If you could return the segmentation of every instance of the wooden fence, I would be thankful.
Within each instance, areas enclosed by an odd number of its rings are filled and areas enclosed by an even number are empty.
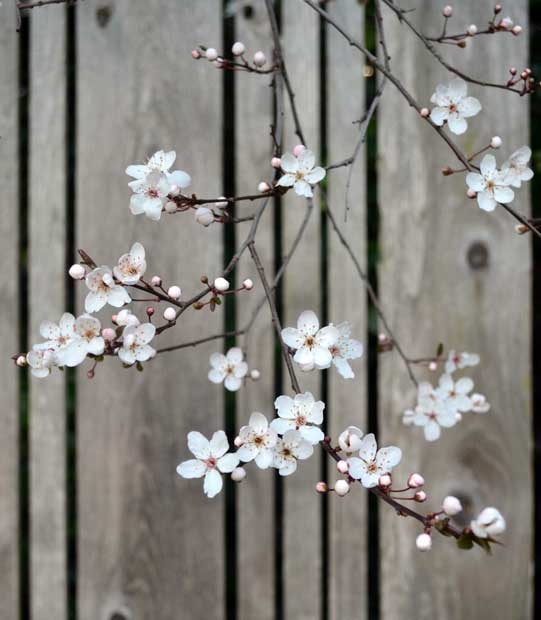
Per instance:
[[[489,416],[470,418],[432,446],[401,424],[401,413],[415,398],[400,360],[393,352],[378,357],[378,380],[368,376],[367,356],[356,365],[356,380],[344,383],[336,374],[303,376],[303,387],[327,399],[328,431],[333,437],[349,423],[368,428],[370,402],[381,440],[404,448],[403,472],[421,471],[426,477],[433,507],[449,492],[462,497],[467,521],[483,506],[495,503],[509,519],[506,545],[487,558],[481,551],[463,553],[446,539],[436,540],[433,552],[419,555],[414,546],[415,523],[395,516],[387,506],[368,506],[368,495],[358,488],[345,499],[322,499],[312,491],[323,470],[319,455],[303,465],[297,474],[279,484],[271,473],[253,470],[235,492],[207,501],[198,485],[177,478],[174,467],[186,457],[185,435],[194,428],[208,434],[234,415],[239,426],[256,409],[270,415],[279,382],[269,317],[263,311],[245,347],[263,377],[238,392],[234,413],[221,388],[207,382],[208,355],[221,346],[215,343],[158,357],[142,374],[107,363],[91,381],[79,370],[74,387],[60,372],[45,380],[29,379],[29,391],[8,356],[37,337],[40,320],[58,318],[69,302],[66,248],[83,247],[100,262],[111,263],[137,239],[147,248],[149,269],[181,284],[186,295],[197,291],[200,275],[220,272],[225,251],[222,227],[200,228],[186,215],[156,223],[129,215],[126,167],[161,147],[177,149],[179,166],[191,173],[197,193],[219,195],[234,182],[237,193],[250,192],[269,172],[271,100],[267,77],[236,74],[234,90],[208,62],[191,60],[190,50],[199,43],[222,48],[224,25],[221,0],[86,0],[73,9],[57,6],[34,10],[17,34],[9,1],[0,6],[0,191],[2,267],[0,274],[1,409],[0,460],[0,620],[30,617],[34,620],[253,619],[321,620],[494,618],[504,620],[530,617],[532,588],[532,526],[530,312],[530,247],[503,212],[488,216],[464,199],[463,179],[444,178],[437,172],[450,155],[389,87],[379,110],[377,142],[377,191],[379,207],[379,293],[393,328],[411,356],[430,354],[441,339],[448,346],[480,352],[483,362],[473,377],[493,404]],[[334,163],[350,155],[358,136],[353,122],[364,114],[363,59],[299,0],[281,0],[281,24],[286,59],[310,147]],[[355,332],[368,341],[367,296],[343,248],[317,208],[283,282],[282,319],[289,326],[306,307],[326,313],[330,321],[353,320]],[[485,106],[463,141],[467,151],[497,132],[508,146],[528,144],[527,101],[505,93],[497,95],[471,88]],[[434,85],[448,77],[394,19],[388,19],[388,37],[394,68],[421,100],[428,101]],[[445,50],[455,63],[500,82],[508,65],[527,66],[527,37],[486,37],[462,50]],[[305,213],[303,202],[288,195],[279,209],[268,209],[258,238],[260,251],[270,273],[288,249]],[[376,183],[363,153],[353,178],[347,234],[362,265],[367,265],[367,224],[377,217],[373,199]],[[235,36],[252,49],[272,50],[263,0],[236,1]],[[224,329],[224,313],[188,313],[170,337],[171,344]],[[364,31],[364,7],[355,0],[330,1],[327,9],[360,38]],[[470,23],[483,23],[491,2],[455,1],[454,8]],[[347,171],[330,174],[327,198],[341,218]],[[415,18],[425,31],[439,29],[441,2],[423,4]],[[242,325],[260,296],[254,292],[237,309],[236,324]],[[508,7],[517,23],[527,26],[527,1],[517,0]],[[257,277],[249,260],[241,260],[237,277]],[[527,213],[529,193],[522,189],[516,207]],[[224,144],[224,114],[235,131]],[[296,144],[291,123],[287,123],[286,145]]]

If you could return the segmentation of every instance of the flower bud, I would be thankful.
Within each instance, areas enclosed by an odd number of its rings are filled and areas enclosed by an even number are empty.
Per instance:
[[[523,224],[517,224],[519,225],[515,225],[515,230],[517,234],[521,235],[526,233],[529,231],[528,227]]]
[[[168,307],[164,310],[163,314],[163,318],[168,321],[174,321],[176,317],[176,312],[174,308],[172,307]]]
[[[328,491],[328,487],[326,483],[322,481],[319,481],[315,486],[316,491],[319,493],[325,493]]]
[[[216,49],[214,48],[208,48],[205,53],[206,58],[210,61],[215,61],[218,57],[218,53]]]
[[[229,289],[230,285],[229,281],[222,277],[219,277],[214,280],[214,286],[218,291],[223,292],[227,291]]]
[[[170,188],[168,196],[175,197],[179,195],[180,195],[181,191],[180,192],[181,188],[177,185],[173,184]]]
[[[155,308],[153,307],[147,307],[146,309],[146,313],[148,317],[149,317],[153,316],[155,312]]]
[[[424,107],[420,110],[420,114],[423,118],[427,118],[429,116],[430,112],[428,108]]]
[[[416,546],[419,551],[425,552],[430,550],[432,546],[432,540],[430,535],[426,533],[421,533],[423,534],[418,535],[416,539]]]
[[[167,201],[164,208],[167,213],[172,213],[176,211],[177,210],[177,206],[175,202],[173,201]]]
[[[161,277],[154,275],[151,279],[151,284],[156,287],[161,285],[162,281]]]
[[[27,364],[27,360],[25,355],[21,355],[17,357],[16,361],[16,365],[20,367],[25,367]]]
[[[425,482],[424,477],[417,473],[413,473],[409,476],[407,484],[409,488],[420,488],[420,487],[424,486]]]
[[[378,335],[378,339],[379,343],[383,344],[383,343],[387,342],[388,338],[386,334],[384,333],[379,333]]]
[[[246,470],[242,467],[236,467],[231,474],[231,479],[236,482],[241,482],[246,476]]]
[[[250,378],[255,381],[259,380],[261,375],[260,371],[256,369],[254,369],[250,371]]]
[[[388,474],[384,474],[379,477],[378,481],[378,485],[383,488],[387,488],[391,486],[392,484],[392,479],[390,475]]]
[[[70,268],[68,274],[69,272],[70,277],[76,280],[79,280],[84,278],[86,273],[85,269],[82,265],[78,264],[73,264]]]
[[[266,58],[265,54],[261,51],[257,51],[253,56],[253,60],[254,64],[258,67],[262,67],[266,62]]]
[[[213,223],[214,219],[214,215],[212,211],[206,207],[200,207],[196,210],[194,215],[196,222],[206,227]]]
[[[293,154],[296,158],[297,157],[307,148],[303,145],[301,144],[297,144],[293,149]]]
[[[446,5],[443,9],[442,14],[443,12],[444,17],[451,17],[453,13],[453,7],[450,5]]]
[[[201,54],[198,50],[194,49],[193,51],[192,49],[191,55],[193,59],[197,59],[201,58]]]
[[[476,198],[477,194],[474,190],[470,189],[468,189],[466,193],[469,198],[472,199]]]
[[[281,159],[278,157],[273,157],[271,161],[271,166],[276,169],[280,169],[281,165]]]
[[[428,366],[428,369],[433,372],[437,370],[438,364],[437,366],[437,362],[433,361],[431,361]]]
[[[233,44],[232,48],[232,52],[234,56],[240,56],[245,53],[246,49],[246,48],[243,42],[238,41]]]
[[[443,501],[442,508],[445,514],[451,517],[456,515],[460,513],[463,509],[461,503],[459,499],[453,496],[446,496]]]
[[[167,293],[170,298],[176,300],[180,298],[181,296],[181,288],[175,285],[170,287],[169,288],[167,292]]]
[[[462,414],[460,412],[456,412],[455,414],[455,418],[457,423],[461,422],[463,418]]]
[[[243,445],[243,442],[240,436],[236,436],[234,440],[234,443],[235,447],[239,448],[240,447]]]
[[[515,67],[511,67],[509,71],[511,75],[515,76],[517,73],[517,68]]]
[[[337,494],[341,497],[345,496],[349,491],[350,487],[349,483],[345,480],[338,480],[335,484],[334,489]]]
[[[500,25],[504,28],[509,29],[513,27],[513,22],[511,18],[510,17],[506,17],[501,20]]]
[[[491,148],[496,149],[500,148],[502,144],[502,140],[501,137],[497,136],[493,136],[490,143]]]
[[[502,9],[502,5],[500,4],[496,4],[494,8],[494,14],[496,14],[500,13]]]
[[[248,278],[243,281],[243,288],[247,290],[251,290],[252,289],[254,285],[253,281],[249,278]]]
[[[102,337],[107,341],[112,341],[116,338],[116,333],[114,329],[110,328],[104,328],[102,331]]]
[[[264,181],[263,181],[258,184],[258,191],[261,193],[265,193],[269,191],[271,189],[268,183]]]
[[[214,205],[216,208],[223,209],[227,208],[228,204],[229,204],[225,196],[220,196],[218,199],[218,200]]]
[[[515,25],[512,29],[513,34],[518,36],[522,31],[523,30],[521,26],[519,25]]]
[[[478,27],[474,24],[472,24],[468,26],[467,31],[468,35],[473,36],[475,36],[476,35],[478,31]]]
[[[426,501],[427,499],[427,494],[423,491],[417,491],[414,496],[414,500],[419,503],[422,503]]]
[[[343,460],[339,460],[336,465],[337,469],[340,473],[345,474],[348,472],[349,468],[347,461]]]

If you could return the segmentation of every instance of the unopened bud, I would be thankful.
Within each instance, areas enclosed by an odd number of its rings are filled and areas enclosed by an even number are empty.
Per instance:
[[[253,60],[254,64],[258,67],[262,67],[266,62],[266,58],[265,54],[261,51],[257,51],[253,56]]]
[[[472,24],[468,26],[467,31],[468,35],[473,36],[474,36],[477,34],[478,30],[477,26],[474,24]]]
[[[319,481],[315,486],[316,491],[319,493],[326,493],[328,490],[328,486],[325,482],[321,481]]]
[[[201,54],[198,50],[194,49],[193,51],[192,49],[191,55],[193,59],[197,59],[201,58]]]
[[[437,370],[438,365],[437,362],[433,361],[431,361],[428,366],[428,369],[433,372]]]
[[[496,4],[494,8],[494,14],[496,14],[500,13],[502,9],[502,5],[500,4]]]
[[[349,483],[345,480],[339,480],[335,483],[334,488],[336,494],[342,497],[346,495],[349,491],[350,487]]]
[[[528,232],[529,231],[528,227],[523,224],[519,224],[515,226],[515,230],[517,234],[522,235]]]
[[[164,208],[167,213],[172,213],[176,211],[177,210],[177,206],[175,202],[173,201],[167,201]]]
[[[254,285],[253,281],[249,278],[248,278],[243,281],[243,288],[247,290],[251,290],[252,289]]]
[[[27,360],[25,355],[21,355],[17,357],[16,361],[16,365],[20,367],[25,367],[27,364]]]
[[[232,52],[234,56],[240,56],[245,53],[246,49],[246,48],[243,42],[238,41],[233,44],[232,48]]]
[[[462,48],[466,48],[467,44],[465,40],[462,40],[457,43],[458,48],[459,47]]]
[[[148,317],[149,317],[153,316],[155,312],[155,308],[153,307],[147,307],[146,309],[146,313]]]
[[[70,268],[68,274],[69,272],[70,277],[76,280],[79,280],[84,278],[86,273],[85,269],[82,265],[78,264],[73,264]]]
[[[280,169],[281,165],[281,159],[278,157],[273,157],[271,161],[271,166],[276,169]]]
[[[161,277],[154,275],[151,279],[151,285],[157,287],[161,285],[162,284],[162,280]]]
[[[206,58],[210,61],[215,61],[218,57],[218,53],[216,49],[214,48],[208,48],[205,53]]]
[[[116,333],[114,329],[110,328],[104,328],[102,331],[102,337],[107,341],[112,341],[116,338]]]
[[[472,199],[476,198],[477,194],[474,190],[470,189],[468,189],[466,193],[466,194],[468,197],[468,198]]]
[[[231,479],[236,482],[241,482],[246,476],[246,470],[242,467],[236,467],[231,474]]]
[[[194,215],[196,222],[206,227],[214,222],[214,215],[210,208],[204,207],[200,207],[196,210]]]
[[[243,445],[243,442],[240,436],[236,436],[234,440],[234,443],[235,447],[239,448],[240,447]]]
[[[443,501],[442,508],[445,514],[452,517],[460,513],[463,509],[461,503],[459,499],[453,496],[446,496]]]
[[[214,280],[214,286],[218,291],[223,292],[227,291],[229,289],[230,285],[229,281],[222,277],[219,277]]]
[[[87,371],[86,375],[88,379],[93,379],[95,375],[95,373],[93,369]]]
[[[517,74],[517,68],[515,67],[511,67],[509,71],[512,76],[513,74],[513,76]]]
[[[164,310],[163,314],[163,318],[168,321],[174,321],[176,317],[176,312],[174,308],[172,307],[168,307]]]
[[[409,488],[420,488],[420,487],[424,486],[425,482],[424,477],[417,473],[413,473],[409,476],[407,484]]]
[[[453,170],[448,166],[444,166],[442,169],[442,174],[445,176],[449,176],[453,174]]]
[[[261,375],[260,371],[256,369],[254,369],[250,371],[250,378],[255,381],[259,380]]]
[[[528,78],[528,75],[526,71],[522,71],[520,75],[521,79],[525,79],[524,80]]]
[[[338,471],[343,474],[347,473],[349,469],[349,466],[346,460],[341,460],[337,462],[336,466]]]
[[[261,193],[265,193],[269,191],[271,189],[268,183],[264,181],[263,181],[258,184],[258,191]]]
[[[508,29],[511,29],[513,26],[513,22],[511,18],[509,17],[505,17],[507,18],[503,18],[500,23],[501,27]]]
[[[380,344],[387,342],[388,338],[386,334],[384,333],[379,333],[378,336],[378,340]]]
[[[450,5],[446,5],[443,9],[442,14],[443,12],[444,17],[451,17],[453,13],[453,7]]]
[[[426,533],[421,533],[423,534],[418,535],[416,539],[416,546],[419,551],[425,552],[430,550],[432,546],[432,540],[430,535]]]
[[[384,474],[379,477],[378,481],[378,485],[383,488],[387,488],[391,486],[392,484],[392,479],[390,475],[388,474]]]
[[[493,136],[490,143],[491,148],[496,149],[500,148],[502,145],[502,141],[501,137],[497,136]]]
[[[170,287],[169,288],[167,292],[167,293],[170,298],[176,300],[180,298],[181,296],[181,288],[175,285]]]
[[[420,114],[423,118],[427,118],[430,114],[430,110],[428,108],[424,107],[420,110]]]
[[[417,502],[421,503],[426,501],[427,499],[427,494],[423,491],[417,491],[414,496],[414,500]]]
[[[513,34],[517,36],[520,35],[523,29],[522,28],[520,25],[515,25],[512,29]]]
[[[297,144],[293,149],[293,154],[295,157],[299,157],[299,155],[307,148],[303,145],[301,144]]]
[[[219,208],[220,209],[225,209],[228,205],[229,204],[225,196],[221,196],[217,198],[219,199],[218,200],[215,204],[214,202],[215,207]]]

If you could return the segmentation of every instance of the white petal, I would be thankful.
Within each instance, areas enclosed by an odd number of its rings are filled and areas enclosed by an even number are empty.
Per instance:
[[[227,359],[224,354],[218,353],[213,353],[210,357],[210,363],[213,368],[222,370],[226,368],[227,364]]]
[[[311,188],[310,184],[303,180],[297,180],[294,185],[294,189],[296,194],[300,196],[309,198],[313,196],[313,192]]]
[[[325,178],[326,172],[324,168],[320,167],[317,167],[312,170],[304,175],[304,180],[313,185],[318,183]]]
[[[297,159],[298,159],[299,170],[305,173],[309,172],[314,168],[315,162],[315,156],[313,152],[308,149],[304,149],[300,154]]]
[[[58,359],[60,365],[64,365],[70,367],[74,367],[80,364],[85,360],[87,353],[87,345],[86,341],[80,340],[76,340],[71,343],[59,351],[57,355]]]
[[[448,86],[448,95],[455,100],[459,100],[467,95],[467,83],[461,78],[457,77],[452,79]]]
[[[472,97],[466,97],[459,103],[458,108],[460,114],[466,118],[475,116],[481,111],[482,107],[480,103],[476,98]]]
[[[514,198],[514,194],[513,190],[509,187],[496,186],[494,189],[494,197],[497,202],[505,204],[512,202]]]
[[[493,173],[496,169],[496,161],[495,157],[491,154],[486,154],[483,158],[480,165],[481,173],[483,176],[487,176],[488,174]]]
[[[184,189],[190,186],[191,182],[191,176],[185,172],[180,170],[176,170],[171,173],[167,174],[167,179],[170,185],[177,185],[179,188]]]
[[[371,433],[364,436],[361,443],[361,447],[359,453],[360,458],[367,462],[371,462],[375,459],[377,451],[377,443],[374,435],[375,434]]]
[[[235,364],[243,361],[243,356],[242,349],[238,347],[233,347],[227,352],[226,357],[227,359]]]
[[[322,369],[328,367],[332,361],[332,355],[328,348],[327,348],[317,345],[313,347],[312,352],[313,357],[316,367]]]
[[[449,116],[449,112],[447,107],[436,107],[431,110],[430,118],[434,124],[438,126],[442,126]]]
[[[280,162],[281,160],[281,169],[286,173],[292,174],[294,176],[299,169],[299,163],[297,159],[294,155],[289,153],[286,153],[281,156]]]
[[[187,437],[188,441],[188,447],[191,452],[195,456],[199,459],[203,460],[207,460],[211,455],[210,450],[210,443],[200,432],[196,431],[189,432]]]
[[[286,395],[282,395],[277,397],[274,403],[274,407],[275,407],[280,417],[286,419],[292,419],[296,416],[292,411],[294,403],[293,399]]]
[[[296,178],[294,175],[290,174],[285,174],[281,176],[276,185],[284,187],[291,187],[295,184]]]
[[[352,457],[347,460],[349,468],[348,472],[350,476],[357,480],[362,478],[365,474],[367,470],[367,466],[365,462],[359,458],[355,457]]]
[[[237,467],[239,463],[239,457],[238,453],[230,453],[225,455],[218,460],[217,465],[218,469],[223,473],[229,473],[233,471]]]
[[[114,307],[121,307],[131,301],[131,298],[125,288],[121,286],[117,285],[111,288],[107,296],[107,302]]]
[[[466,132],[468,126],[467,122],[464,117],[457,113],[453,112],[450,113],[447,121],[449,130],[456,135],[461,135]]]
[[[316,314],[312,310],[307,310],[302,312],[297,321],[297,328],[303,335],[308,336],[314,336],[318,332],[319,328],[319,321]]]
[[[227,390],[232,391],[238,391],[242,385],[242,379],[236,377],[231,375],[228,375],[225,380],[224,382],[224,386]]]
[[[466,177],[466,183],[470,189],[476,192],[483,191],[486,187],[486,182],[483,176],[477,173],[469,172]]]
[[[345,359],[341,358],[333,358],[333,363],[341,376],[345,379],[351,379],[355,376],[353,372],[349,363]]]
[[[294,356],[294,361],[301,365],[310,365],[314,363],[314,360],[312,352],[308,347],[303,346],[299,349],[298,349]]]
[[[176,470],[179,475],[185,478],[198,478],[202,477],[205,473],[206,469],[206,464],[200,460],[196,459],[192,459],[181,463],[177,466]]]
[[[224,379],[226,375],[222,370],[214,369],[212,369],[208,374],[208,379],[212,382],[216,384],[217,384],[221,383]]]
[[[216,458],[219,458],[225,454],[229,448],[228,438],[223,430],[220,430],[214,433],[210,441],[210,455]]]
[[[321,429],[316,426],[312,426],[304,425],[299,429],[302,436],[307,442],[313,445],[317,444],[324,439],[324,434]]]
[[[479,192],[477,198],[478,206],[483,210],[489,212],[493,211],[496,207],[497,203],[492,195],[488,192]]]
[[[221,490],[223,486],[222,478],[219,472],[215,469],[211,469],[207,471],[204,480],[204,493],[210,498],[215,497]]]
[[[253,444],[245,444],[238,449],[236,453],[241,461],[246,462],[250,462],[258,455],[259,451],[258,447]]]
[[[280,418],[276,418],[271,421],[270,427],[279,435],[283,435],[290,430],[294,430],[296,426],[294,421]]]
[[[261,469],[266,469],[271,466],[273,459],[273,454],[272,450],[263,447],[260,451],[255,460],[256,465]]]
[[[126,174],[136,179],[143,179],[149,171],[148,167],[145,165],[131,165],[126,168]]]
[[[45,320],[41,322],[39,330],[42,337],[48,340],[56,340],[60,335],[60,329],[57,324],[49,320]]]
[[[433,420],[429,420],[424,427],[424,436],[427,441],[435,441],[440,437],[441,433],[440,427],[438,423]]]
[[[402,452],[399,447],[391,446],[390,447],[386,447],[379,450],[376,457],[376,463],[379,468],[386,472],[389,472],[400,463],[402,456]]]
[[[267,430],[268,426],[268,422],[266,418],[263,414],[258,412],[253,412],[250,417],[249,422],[250,427],[259,435],[263,435]]]
[[[105,292],[100,290],[95,292],[91,290],[87,295],[85,299],[85,312],[97,312],[106,305],[108,296]]]
[[[282,329],[281,336],[284,343],[289,347],[293,349],[298,349],[302,346],[304,342],[304,338],[302,334],[298,330],[294,328],[288,327],[289,328]]]

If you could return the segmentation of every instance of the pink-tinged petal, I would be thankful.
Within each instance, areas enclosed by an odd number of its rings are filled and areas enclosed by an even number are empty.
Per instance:
[[[297,180],[294,185],[294,189],[296,194],[302,197],[310,198],[313,197],[313,192],[310,184],[303,180]]]
[[[177,472],[181,477],[190,479],[195,478],[199,478],[205,475],[206,469],[205,463],[200,460],[196,459],[192,459],[183,462],[178,465],[176,469]]]
[[[297,321],[297,329],[305,336],[312,336],[316,334],[319,329],[319,321],[317,316],[312,310],[307,310],[302,312]]]
[[[149,171],[148,167],[145,165],[131,165],[126,168],[126,174],[131,177],[137,179],[143,179]]]
[[[513,190],[509,187],[496,186],[494,189],[494,197],[496,201],[500,203],[505,204],[512,202],[514,198],[514,194]]]
[[[293,411],[294,402],[292,398],[285,395],[281,395],[274,400],[274,405],[280,417],[286,419],[295,419],[295,414]]]
[[[200,432],[196,431],[192,431],[187,434],[188,448],[196,458],[203,460],[207,460],[211,456],[210,447],[210,443]]]
[[[332,355],[328,348],[317,345],[313,347],[312,352],[314,361],[317,368],[322,369],[328,367],[332,362]]]
[[[229,473],[233,471],[239,464],[239,457],[238,453],[230,453],[225,455],[218,460],[217,465],[218,469],[223,473]]]
[[[298,349],[302,346],[304,342],[304,338],[301,332],[294,328],[289,327],[282,330],[281,335],[283,342],[289,347],[293,349]]]
[[[299,169],[299,163],[296,157],[289,153],[286,153],[281,156],[280,162],[281,160],[281,168],[284,172],[294,176]]]
[[[375,434],[371,433],[364,436],[361,443],[361,447],[359,451],[359,455],[361,459],[368,463],[373,461],[375,459],[377,451],[377,443],[374,435]]]
[[[381,449],[377,452],[376,461],[377,466],[382,470],[387,473],[391,471],[395,467],[399,464],[402,458],[402,452],[400,448],[394,446],[390,446]]]
[[[458,110],[461,115],[467,118],[472,117],[476,115],[481,111],[482,107],[480,102],[476,98],[472,97],[465,97],[458,105]]]
[[[321,429],[316,426],[309,426],[305,425],[300,428],[300,432],[304,440],[310,444],[313,445],[317,444],[324,439],[324,434]]]
[[[223,486],[222,478],[219,472],[214,469],[209,469],[205,475],[204,482],[204,493],[210,498],[215,497],[221,490]]]
[[[431,110],[430,118],[433,123],[438,126],[442,126],[447,119],[449,115],[449,111],[447,107],[436,107]]]
[[[270,427],[279,435],[283,435],[287,432],[296,428],[294,420],[278,418],[276,418],[271,421]]]
[[[280,177],[280,178],[276,184],[277,185],[283,187],[291,187],[295,184],[296,178],[294,175],[290,174],[285,174]]]
[[[242,349],[238,347],[233,347],[227,352],[226,357],[229,361],[235,364],[242,362],[243,358],[243,356]]]
[[[329,325],[319,330],[315,338],[318,345],[328,348],[336,344],[340,336],[338,329],[334,325]]]
[[[180,189],[185,189],[189,187],[191,183],[191,179],[190,175],[185,172],[180,170],[177,170],[167,174],[167,180],[170,185],[177,185]]]
[[[468,124],[464,117],[454,112],[450,113],[447,121],[449,130],[456,135],[461,135],[465,133],[468,127]]]
[[[495,157],[491,154],[486,154],[481,161],[480,168],[482,176],[486,176],[496,171],[497,166]]]
[[[268,423],[267,419],[263,414],[258,412],[255,412],[251,414],[249,421],[249,426],[259,435],[263,435],[267,431],[268,427]]]
[[[309,172],[314,168],[315,162],[315,156],[313,152],[308,149],[304,149],[298,157],[299,170],[305,173]]]
[[[256,465],[261,469],[266,469],[272,465],[273,459],[273,451],[267,448],[264,448],[259,451],[259,453],[255,459]]]
[[[497,203],[493,196],[488,192],[479,192],[477,198],[478,206],[483,210],[489,212],[493,211],[496,207]]]
[[[466,177],[466,183],[469,188],[470,189],[476,192],[482,192],[486,187],[486,182],[483,176],[477,173],[468,173]]]
[[[232,391],[238,391],[242,385],[242,379],[235,377],[231,375],[228,375],[225,380],[224,382],[224,386],[227,390]]]
[[[107,301],[107,293],[101,291],[90,291],[87,295],[85,299],[85,312],[97,312],[106,305]]]
[[[439,424],[433,420],[429,420],[424,427],[424,435],[426,440],[430,442],[437,440],[441,434],[441,430]]]
[[[325,169],[321,167],[317,167],[304,175],[304,180],[313,185],[318,183],[324,179],[326,175]]]

